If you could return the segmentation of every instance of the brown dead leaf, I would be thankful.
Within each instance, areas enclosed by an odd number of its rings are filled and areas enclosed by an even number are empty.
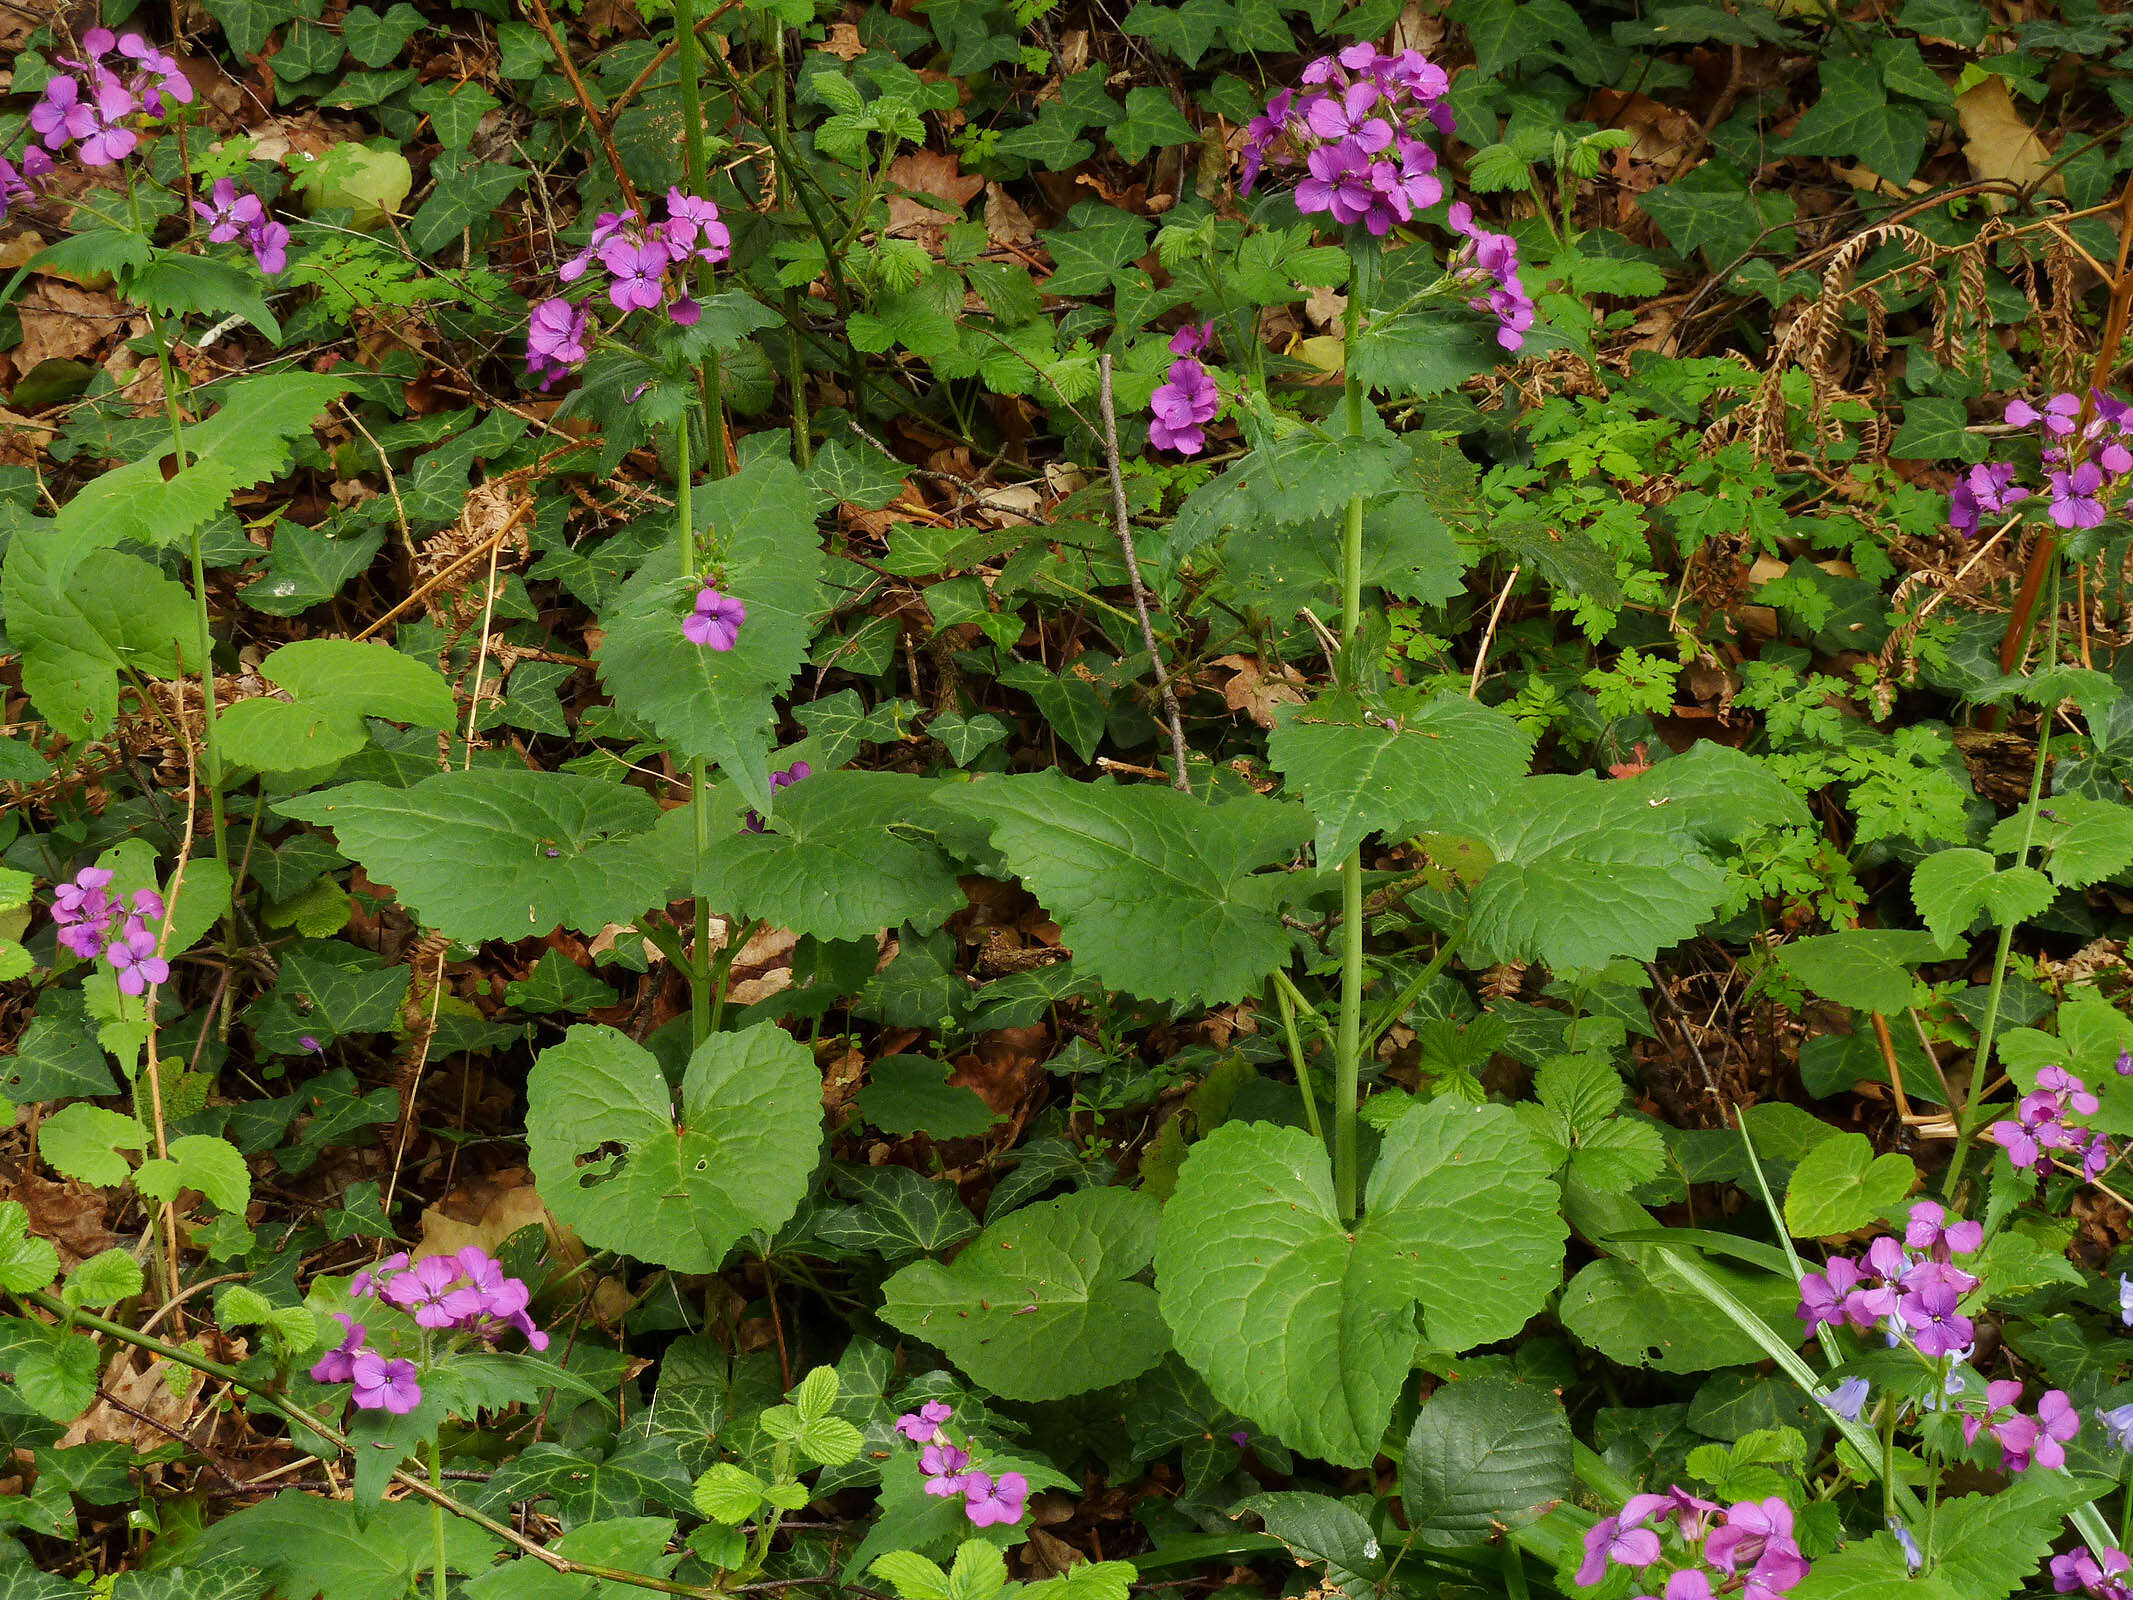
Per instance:
[[[58,1248],[63,1269],[69,1270],[81,1261],[115,1245],[116,1236],[106,1225],[107,1199],[103,1192],[72,1180],[54,1182],[27,1171],[12,1187],[9,1196],[22,1204],[28,1213],[30,1232],[53,1243]]]
[[[1232,674],[1222,689],[1226,704],[1234,711],[1243,711],[1260,727],[1270,728],[1274,725],[1272,711],[1276,705],[1304,703],[1308,697],[1306,679],[1294,668],[1283,663],[1276,674],[1268,674],[1256,658],[1243,655],[1230,655],[1213,659],[1210,666],[1230,668]]]
[[[994,1030],[982,1036],[971,1051],[954,1058],[955,1071],[948,1081],[953,1085],[970,1088],[997,1114],[1012,1115],[1047,1075],[1041,1063],[1041,1052],[1050,1046],[1050,1031],[1041,1024],[1022,1028]]]
[[[185,1430],[194,1417],[195,1405],[206,1375],[136,1350],[125,1350],[106,1372],[102,1388],[109,1398],[100,1398],[69,1427],[60,1441],[61,1449],[88,1442],[120,1442],[144,1453],[172,1442],[172,1433],[189,1438]]]
[[[985,188],[986,197],[983,214],[989,237],[995,245],[1006,247],[1026,247],[1035,243],[1038,234],[1026,210],[997,183],[988,183]]]
[[[830,24],[827,41],[813,48],[848,62],[865,54],[868,47],[861,41],[856,25],[848,22]]]
[[[13,356],[19,370],[27,371],[48,359],[79,359],[98,351],[121,330],[128,314],[115,297],[101,289],[86,289],[48,277],[38,277],[17,301],[23,337]]]
[[[929,150],[909,151],[891,164],[887,176],[891,182],[907,192],[889,196],[889,235],[917,239],[931,247],[938,244],[946,226],[962,220],[962,208],[985,187],[983,177],[964,173],[953,156]],[[950,213],[915,198],[916,193],[953,203],[958,209]]]
[[[1990,76],[1955,99],[1956,114],[1964,136],[1964,154],[1974,178],[2002,180],[2024,185],[2035,181],[2050,168],[2053,158],[2048,146],[2014,106],[2004,77]],[[2063,182],[2056,175],[2045,184],[2046,191],[2063,195]]]
[[[417,1258],[454,1252],[470,1245],[494,1254],[505,1239],[526,1226],[540,1225],[546,1232],[551,1253],[572,1264],[583,1259],[585,1252],[573,1234],[554,1219],[538,1196],[527,1169],[513,1167],[463,1180],[437,1205],[423,1211],[421,1240],[411,1253]]]

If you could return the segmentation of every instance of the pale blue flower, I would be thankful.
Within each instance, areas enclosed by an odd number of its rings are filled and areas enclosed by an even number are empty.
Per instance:
[[[2133,1453],[2133,1402],[2108,1410],[2099,1410],[2096,1415],[2103,1428],[2110,1443],[2122,1451]]]
[[[1820,1397],[1825,1407],[1834,1415],[1844,1420],[1856,1422],[1860,1417],[1870,1392],[1870,1381],[1862,1376],[1855,1376],[1844,1380],[1829,1394]]]

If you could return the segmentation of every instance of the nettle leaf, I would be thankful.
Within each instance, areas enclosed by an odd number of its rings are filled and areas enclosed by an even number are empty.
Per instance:
[[[1468,1549],[1490,1545],[1505,1529],[1532,1523],[1573,1493],[1573,1436],[1561,1401],[1546,1388],[1489,1376],[1441,1385],[1417,1416],[1406,1443],[1400,1483],[1410,1526],[1423,1548]]]
[[[1316,848],[1320,862],[1332,862],[1373,832],[1397,838],[1437,819],[1471,816],[1484,811],[1526,772],[1532,753],[1532,735],[1503,712],[1445,690],[1398,716],[1361,705],[1353,696],[1333,693],[1307,705],[1281,708],[1268,743],[1269,758],[1318,821]]]
[[[1862,1134],[1842,1133],[1815,1146],[1794,1169],[1785,1194],[1784,1207],[1787,1228],[1796,1237],[1831,1237],[1863,1228],[1890,1214],[1909,1193],[1917,1175],[1911,1159],[1897,1152],[1875,1157],[1870,1141]]]
[[[294,641],[275,650],[260,663],[260,674],[288,692],[290,700],[261,697],[240,701],[228,709],[219,726],[226,760],[264,773],[322,769],[362,749],[370,740],[366,718],[375,717],[426,729],[450,729],[456,723],[456,705],[451,689],[434,667],[381,643],[360,643],[343,638]]]
[[[282,815],[334,829],[341,851],[361,863],[372,880],[390,886],[424,925],[462,942],[533,937],[563,926],[592,933],[664,901],[679,871],[662,837],[648,832],[659,815],[657,803],[638,790],[573,774],[507,769],[438,773],[402,790],[359,781],[276,803]]]
[[[1684,814],[1674,814],[1632,784],[1559,774],[1525,778],[1481,818],[1464,830],[1483,842],[1494,861],[1472,895],[1468,942],[1491,960],[1539,959],[1552,969],[1595,969],[1622,955],[1649,962],[1659,950],[1692,936],[1723,894],[1724,873],[1697,846]]]
[[[653,561],[625,586],[601,619],[607,634],[599,652],[599,675],[621,709],[647,722],[680,758],[713,760],[740,786],[744,800],[765,816],[774,814],[767,764],[773,696],[786,688],[805,662],[821,554],[808,486],[784,459],[759,457],[735,476],[696,487],[693,503],[699,534],[709,534],[721,590],[743,601],[748,613],[733,650],[720,652],[692,644],[681,630],[694,602],[697,575],[677,575],[670,557]]]
[[[349,380],[331,375],[286,372],[232,382],[215,415],[182,431],[187,463],[175,476],[164,477],[166,454],[158,450],[86,483],[57,514],[54,525],[81,549],[132,541],[155,549],[181,544],[229,505],[232,494],[280,476],[291,465],[293,441],[307,435],[317,415],[352,386]]]
[[[1933,935],[1924,931],[1889,929],[1852,929],[1788,942],[1779,949],[1779,963],[1790,979],[1820,997],[1857,1009],[1892,1014],[1903,1010],[1912,1003],[1914,978],[1911,968],[1921,962],[1948,958],[1950,951]]]
[[[557,1217],[595,1248],[613,1249],[687,1273],[715,1272],[731,1246],[749,1230],[774,1230],[793,1214],[806,1190],[821,1144],[821,1079],[807,1050],[772,1023],[711,1036],[691,1055],[681,1085],[681,1115],[656,1057],[615,1029],[582,1024],[539,1057],[529,1078],[527,1123],[532,1168],[540,1195]]]
[[[1311,822],[1302,808],[1250,796],[1211,805],[1165,786],[1070,782],[1052,771],[1028,776],[988,777],[941,794],[936,803],[987,825],[992,845],[1061,925],[1079,970],[1146,999],[1218,1003],[1238,999],[1289,958],[1289,941],[1275,914],[1286,881],[1257,870],[1286,858],[1307,838]]]
[[[1436,1349],[1461,1350],[1514,1335],[1560,1280],[1565,1230],[1550,1165],[1507,1108],[1442,1099],[1415,1106],[1388,1130],[1368,1183],[1361,1224],[1345,1226],[1335,1207],[1330,1166],[1323,1144],[1302,1130],[1259,1123],[1226,1123],[1192,1150],[1164,1213],[1156,1258],[1161,1309],[1181,1353],[1221,1401],[1299,1450],[1342,1465],[1366,1465],[1377,1453],[1417,1346],[1416,1306],[1421,1310],[1421,1338]]]
[[[1353,360],[1356,379],[1371,390],[1412,399],[1426,399],[1453,389],[1472,376],[1491,370],[1509,356],[1493,336],[1491,323],[1471,312],[1435,305],[1419,311],[1373,319],[1359,336]]]
[[[1170,1346],[1154,1290],[1131,1280],[1146,1267],[1155,1249],[1160,1207],[1137,1191],[1103,1187],[1020,1209],[987,1228],[947,1266],[925,1260],[903,1268],[884,1284],[882,1316],[892,1327],[940,1348],[978,1384],[1007,1399],[1033,1402],[1058,1399],[1134,1378],[1158,1362]]]
[[[58,1275],[59,1263],[56,1248],[48,1241],[30,1234],[28,1210],[19,1201],[0,1201],[0,1289],[19,1294],[47,1290]]]
[[[834,941],[866,937],[907,922],[929,928],[964,905],[955,863],[925,833],[930,798],[940,785],[908,774],[843,771],[819,774],[781,791],[777,810],[762,833],[738,832],[702,859],[694,887],[725,915],[766,918],[772,925]]]
[[[1165,535],[1164,559],[1174,562],[1231,529],[1262,523],[1294,522],[1332,515],[1354,495],[1371,496],[1389,489],[1413,457],[1409,446],[1386,430],[1372,412],[1362,435],[1301,428],[1259,447],[1187,497]]]
[[[1967,933],[1981,911],[1995,927],[2020,923],[2048,908],[2057,893],[2044,873],[2026,865],[1998,869],[1993,856],[1980,849],[1958,848],[1938,851],[1920,861],[1913,870],[1910,894],[1934,939],[1947,946]]]
[[[0,610],[6,617],[10,645],[21,654],[22,685],[40,716],[66,739],[99,738],[109,732],[118,712],[121,671],[126,667],[150,677],[177,677],[185,644],[197,638],[193,604],[185,589],[143,560],[106,549],[79,554],[72,540],[50,524],[38,522],[15,533],[0,572]]]

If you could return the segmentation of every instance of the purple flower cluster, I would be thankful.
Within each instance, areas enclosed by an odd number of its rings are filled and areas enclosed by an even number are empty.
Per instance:
[[[141,996],[150,984],[168,981],[169,963],[157,954],[158,936],[145,926],[150,919],[160,922],[167,912],[162,896],[151,890],[137,890],[129,897],[113,897],[107,892],[114,875],[110,869],[91,867],[82,869],[71,882],[56,887],[51,908],[60,944],[85,962],[102,957],[114,969],[121,994]]]
[[[2064,1391],[2050,1390],[2041,1397],[2035,1418],[2020,1413],[2021,1381],[1994,1380],[1987,1384],[1985,1412],[1965,1414],[1962,1425],[1966,1444],[1974,1445],[1982,1432],[1990,1431],[2001,1448],[2004,1468],[2014,1473],[2034,1465],[2052,1469],[2065,1466],[2064,1443],[2077,1435],[2081,1418]]]
[[[1977,1287],[1979,1278],[1953,1264],[1954,1257],[1972,1255],[1982,1246],[1983,1226],[1975,1221],[1948,1223],[1940,1205],[1923,1201],[1912,1208],[1903,1242],[1889,1235],[1874,1239],[1862,1260],[1839,1256],[1801,1278],[1801,1299],[1796,1312],[1809,1333],[1824,1325],[1849,1325],[1862,1331],[1881,1326],[1891,1346],[1906,1339],[1928,1359],[1967,1355],[1975,1330],[1959,1309],[1960,1296]]]
[[[28,119],[47,151],[58,151],[78,141],[77,157],[88,166],[110,165],[127,157],[138,145],[138,135],[126,122],[141,112],[157,120],[168,115],[172,105],[190,103],[195,93],[174,58],[148,45],[137,32],[119,36],[100,26],[83,35],[82,46],[87,59],[55,58],[81,75],[58,74],[49,81]]]
[[[1619,1515],[1601,1520],[1584,1535],[1584,1561],[1574,1578],[1581,1587],[1600,1583],[1611,1564],[1641,1570],[1658,1564],[1665,1549],[1661,1528],[1678,1534],[1677,1562],[1664,1585],[1663,1600],[1712,1600],[1718,1592],[1737,1593],[1741,1600],[1775,1600],[1797,1586],[1811,1570],[1793,1535],[1794,1515],[1781,1498],[1737,1502],[1726,1509],[1676,1486],[1664,1494],[1633,1495]],[[1646,1593],[1638,1600],[1660,1600],[1660,1596]]]
[[[2053,394],[2041,407],[2019,398],[2006,406],[2003,420],[2011,426],[2033,431],[2042,443],[2041,459],[2050,496],[2048,516],[2057,527],[2069,529],[2097,527],[2123,498],[2114,493],[2133,470],[2133,403],[2093,389],[2088,396],[2088,418],[2083,421],[2083,397],[2070,391]],[[1997,514],[2037,492],[2017,481],[2017,469],[2011,463],[1986,463],[1969,467],[1950,492],[1949,526],[1966,536],[1976,533],[1983,516]]]
[[[351,1383],[353,1403],[362,1410],[382,1409],[397,1415],[412,1411],[420,1402],[422,1393],[413,1361],[397,1358],[389,1359],[366,1345],[367,1328],[344,1314],[333,1313],[345,1333],[341,1344],[328,1352],[309,1370],[313,1380],[323,1383]]]
[[[1342,226],[1360,223],[1378,237],[1443,199],[1443,184],[1435,174],[1437,154],[1422,136],[1425,127],[1449,135],[1455,123],[1444,101],[1449,85],[1447,73],[1415,50],[1386,55],[1365,41],[1309,63],[1300,76],[1301,90],[1281,90],[1246,127],[1241,192],[1249,193],[1264,165],[1303,164],[1307,173],[1296,189],[1297,208],[1306,213],[1327,212]]]
[[[769,781],[772,794],[813,776],[811,764],[804,760],[794,762],[789,768],[771,773]],[[760,815],[751,807],[745,812],[744,829],[752,834],[765,832],[765,825]]]
[[[1150,444],[1153,448],[1171,450],[1186,456],[1198,454],[1205,446],[1204,427],[1220,410],[1220,394],[1212,377],[1196,357],[1212,342],[1213,323],[1181,327],[1168,342],[1175,359],[1168,370],[1166,382],[1155,390],[1151,398]]]
[[[18,199],[33,197],[36,193],[33,182],[51,173],[54,165],[50,157],[40,146],[32,145],[25,150],[19,169],[4,157],[0,157],[0,221],[4,221],[11,205]]]
[[[411,1315],[418,1326],[428,1330],[470,1333],[492,1346],[509,1330],[518,1330],[533,1350],[545,1350],[550,1338],[535,1326],[527,1311],[531,1292],[522,1280],[505,1275],[500,1264],[477,1247],[468,1246],[453,1254],[426,1257],[410,1265],[406,1252],[395,1253],[352,1279],[348,1289],[353,1298],[374,1297]]]
[[[1471,309],[1493,315],[1498,321],[1497,341],[1505,350],[1519,350],[1535,318],[1534,303],[1521,282],[1516,241],[1511,236],[1480,228],[1473,222],[1471,208],[1464,202],[1455,202],[1447,208],[1448,226],[1467,242],[1453,257],[1450,267],[1480,291],[1469,303]]]
[[[1029,1486],[1021,1473],[1005,1472],[996,1479],[989,1473],[972,1468],[970,1451],[954,1443],[943,1429],[952,1417],[952,1408],[942,1401],[928,1401],[916,1412],[900,1416],[895,1426],[904,1437],[920,1447],[920,1468],[926,1475],[925,1493],[944,1498],[962,1495],[966,1517],[977,1528],[1019,1522],[1025,1512]]]
[[[608,274],[608,301],[623,315],[665,304],[672,323],[692,327],[701,317],[701,306],[689,295],[685,273],[669,283],[669,273],[693,260],[715,265],[731,256],[731,238],[714,201],[673,188],[668,191],[665,219],[648,225],[635,210],[598,215],[587,247],[557,269],[562,283],[576,284],[596,264]],[[584,308],[560,297],[543,301],[532,309],[528,339],[528,370],[544,390],[586,358],[586,322]]]
[[[2032,1170],[2040,1177],[2055,1158],[2054,1152],[2067,1152],[2086,1180],[2093,1181],[2109,1169],[2118,1154],[2103,1134],[2090,1130],[2075,1119],[2096,1114],[2100,1103],[2078,1077],[2053,1064],[2039,1071],[2036,1088],[2017,1103],[2015,1118],[1996,1121],[1988,1130],[1990,1138],[2006,1151],[2016,1170]]]
[[[690,643],[721,652],[730,651],[736,644],[739,631],[747,616],[746,605],[736,597],[723,593],[707,581],[698,589],[692,614],[682,623],[682,632]]]
[[[2055,1592],[2063,1594],[2079,1591],[2095,1600],[2133,1600],[2133,1585],[2123,1581],[2133,1562],[2122,1550],[2112,1548],[2104,1551],[2100,1560],[2083,1548],[2052,1557],[2049,1566]]]
[[[262,272],[271,276],[286,268],[289,228],[271,218],[257,195],[238,192],[233,181],[226,177],[215,181],[207,201],[193,200],[192,210],[210,225],[208,235],[211,242],[224,243],[242,238],[253,254]]]

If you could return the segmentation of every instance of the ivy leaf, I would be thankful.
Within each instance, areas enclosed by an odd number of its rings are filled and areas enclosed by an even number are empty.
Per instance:
[[[1154,1251],[1160,1207],[1144,1193],[1118,1188],[1090,1189],[1024,1208],[991,1225],[947,1266],[924,1260],[903,1268],[884,1284],[882,1316],[892,1327],[941,1349],[976,1382],[1004,1398],[1032,1402],[1059,1399],[1136,1377],[1160,1359],[1169,1346],[1153,1290],[1131,1279],[1146,1267]]]
[[[1153,0],[1141,0],[1127,14],[1121,28],[1128,35],[1147,39],[1155,46],[1178,56],[1188,68],[1196,68],[1219,36],[1233,21],[1237,10],[1231,0],[1187,0],[1175,7],[1156,4]]]
[[[1473,831],[1495,859],[1472,896],[1468,941],[1494,960],[1538,959],[1554,970],[1597,969],[1619,955],[1650,961],[1659,950],[1689,937],[1718,904],[1725,877],[1677,821],[1628,785],[1560,774],[1526,778],[1499,801]]]
[[[1680,253],[1702,251],[1708,264],[1719,269],[1730,267],[1738,258],[1756,253],[1790,255],[1798,245],[1792,225],[1798,207],[1788,195],[1752,191],[1747,177],[1728,160],[1716,157],[1704,161],[1675,182],[1655,187],[1633,201]]]
[[[1167,532],[1163,558],[1174,562],[1233,528],[1257,524],[1294,522],[1330,515],[1353,496],[1373,496],[1389,488],[1411,458],[1409,447],[1377,425],[1360,437],[1301,429],[1257,448],[1187,497]]]
[[[583,968],[556,949],[545,950],[529,978],[505,984],[505,1000],[511,1007],[532,1014],[552,1014],[558,1012],[581,1012],[617,1003],[620,994],[595,974]]]
[[[1101,294],[1111,289],[1123,268],[1146,253],[1150,228],[1144,219],[1097,201],[1082,201],[1068,213],[1068,228],[1045,231],[1041,235],[1054,263],[1054,273],[1042,287],[1046,294],[1064,296]],[[1145,2],[1136,11],[1151,9]]]
[[[840,771],[816,775],[781,791],[777,812],[759,833],[738,832],[701,860],[695,891],[730,916],[767,918],[773,925],[831,940],[857,939],[909,922],[930,928],[964,905],[955,863],[922,831],[926,825],[929,798],[939,785],[905,773]]]
[[[698,486],[693,501],[700,531],[709,531],[723,591],[740,599],[749,612],[733,649],[721,652],[694,645],[680,631],[696,593],[695,576],[677,577],[668,559],[652,562],[627,584],[602,618],[607,633],[599,653],[599,674],[620,708],[648,722],[679,758],[713,760],[736,782],[746,803],[767,816],[775,812],[766,768],[773,699],[804,665],[821,552],[806,484],[788,461],[759,456],[734,477]]]
[[[276,26],[297,16],[298,10],[294,0],[215,0],[204,7],[221,27],[232,52],[241,59],[257,55],[264,47]]]
[[[1954,461],[1970,464],[1984,460],[1990,451],[1990,442],[1984,435],[1971,432],[1964,400],[1931,396],[1910,397],[1904,408],[1904,420],[1888,451],[1893,458],[1907,460]]]
[[[839,1167],[835,1180],[838,1188],[860,1203],[817,1224],[817,1232],[824,1242],[845,1250],[873,1253],[893,1266],[917,1255],[932,1255],[949,1249],[979,1231],[979,1223],[962,1202],[953,1182],[926,1177],[906,1167],[892,1164],[876,1167]]]
[[[268,615],[290,617],[334,597],[345,584],[365,571],[381,548],[385,537],[383,527],[335,527],[313,528],[280,519],[274,527],[265,575],[239,592],[245,604]]]
[[[1200,135],[1178,110],[1168,89],[1156,86],[1141,86],[1127,92],[1124,118],[1111,126],[1109,136],[1118,156],[1131,163],[1139,163],[1153,149],[1195,142]],[[1148,9],[1145,1],[1136,10]]]
[[[1221,1401],[1300,1451],[1343,1465],[1366,1465],[1377,1453],[1416,1348],[1415,1306],[1422,1310],[1422,1337],[1434,1348],[1458,1351],[1515,1334],[1559,1282],[1565,1229],[1550,1167],[1507,1108],[1441,1099],[1415,1106],[1389,1129],[1371,1173],[1360,1225],[1344,1226],[1334,1204],[1330,1165],[1322,1143],[1302,1130],[1261,1123],[1226,1122],[1193,1149],[1163,1215],[1156,1260],[1161,1309],[1181,1353]]]
[[[1918,1175],[1909,1157],[1893,1152],[1876,1158],[1865,1135],[1842,1133],[1817,1145],[1796,1165],[1786,1190],[1784,1208],[1787,1229],[1796,1237],[1815,1238],[1834,1236],[1864,1228],[1890,1213],[1909,1193]]]
[[[184,589],[141,559],[107,549],[75,557],[64,534],[41,522],[14,534],[0,572],[0,609],[8,620],[9,643],[22,657],[22,684],[41,717],[66,739],[99,738],[108,733],[118,713],[120,672],[125,667],[152,677],[176,677],[183,643],[196,637],[192,600]]]
[[[1927,115],[1914,105],[1891,105],[1879,71],[1870,60],[1849,56],[1825,56],[1820,63],[1820,93],[1801,116],[1792,135],[1778,149],[1784,153],[1831,156],[1859,164],[1899,187],[1911,181],[1923,155],[1928,129]]]
[[[375,882],[390,885],[422,924],[463,942],[534,937],[564,926],[593,933],[613,922],[627,922],[668,895],[675,873],[660,840],[645,833],[659,816],[656,802],[638,790],[574,774],[509,769],[438,773],[402,790],[361,781],[278,802],[282,815],[334,829],[341,850],[362,865]]]
[[[260,662],[260,674],[289,693],[289,701],[262,696],[237,702],[224,714],[220,728],[226,760],[264,773],[324,769],[361,749],[370,741],[366,718],[375,717],[426,729],[450,729],[456,723],[456,704],[450,688],[434,667],[381,643],[361,643],[346,639],[309,639],[281,646]]]
[[[343,39],[349,53],[366,68],[382,68],[395,59],[411,38],[426,25],[421,14],[405,0],[398,0],[382,13],[367,6],[352,6],[342,20]]]
[[[1959,848],[1940,850],[1916,863],[1911,882],[1911,896],[1933,937],[1945,947],[1968,932],[1981,910],[1993,926],[2016,925],[2044,911],[2055,898],[2055,889],[2043,873],[2027,865],[1997,869],[1994,857],[1981,849]]]
[[[432,130],[447,151],[463,151],[470,145],[481,120],[488,112],[497,108],[500,102],[479,84],[471,81],[457,84],[436,80],[421,86],[408,96],[409,108],[430,119]]]
[[[611,1028],[581,1024],[537,1060],[528,1083],[529,1152],[539,1194],[557,1217],[595,1248],[612,1249],[683,1272],[712,1273],[745,1231],[776,1229],[792,1215],[805,1192],[821,1146],[821,1079],[806,1048],[769,1022],[742,1031],[713,1034],[691,1055],[681,1085],[682,1109],[677,1119],[668,1082],[653,1054]],[[611,1144],[622,1154],[598,1154]]]
[[[380,966],[377,955],[356,946],[336,941],[306,941],[290,948],[285,955],[276,993],[299,1006],[310,1031],[326,1043],[345,1036],[393,1031],[398,1024],[411,984],[412,970],[404,965]]]
[[[939,1139],[979,1137],[991,1127],[995,1117],[975,1090],[946,1082],[953,1069],[942,1063],[922,1057],[901,1055],[881,1059],[867,1068],[869,1084],[854,1097],[854,1104],[868,1125],[897,1136],[924,1131]]]
[[[987,824],[992,844],[1061,925],[1078,967],[1112,986],[1149,999],[1217,1003],[1238,999],[1289,958],[1289,938],[1270,913],[1285,888],[1282,878],[1255,876],[1257,869],[1288,857],[1309,833],[1309,817],[1300,807],[1244,795],[1215,806],[1163,786],[1074,783],[1048,772],[1029,776],[989,777],[942,794],[936,803]]]
[[[1424,1549],[1475,1549],[1492,1543],[1504,1529],[1530,1524],[1573,1494],[1573,1437],[1561,1400],[1546,1389],[1504,1378],[1482,1377],[1441,1385],[1418,1414],[1406,1442],[1400,1481],[1410,1527]]]
[[[407,227],[410,245],[420,254],[429,255],[462,238],[466,231],[482,232],[491,213],[513,195],[529,176],[524,170],[503,163],[477,163],[440,175],[429,198],[423,203]]]
[[[1281,708],[1268,743],[1269,759],[1318,821],[1316,852],[1321,863],[1334,862],[1372,832],[1396,837],[1415,831],[1433,817],[1465,817],[1485,811],[1526,772],[1532,753],[1532,736],[1503,712],[1444,690],[1397,716],[1366,709],[1350,695],[1326,695],[1308,705]]]
[[[817,451],[804,476],[809,494],[818,499],[853,505],[866,510],[880,510],[899,498],[906,488],[909,468],[863,441],[851,445],[840,439],[829,439]]]

